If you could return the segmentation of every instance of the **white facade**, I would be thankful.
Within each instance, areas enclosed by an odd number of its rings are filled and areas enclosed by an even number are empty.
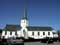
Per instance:
[[[12,36],[17,37],[21,37],[21,36],[26,38],[27,37],[33,38],[36,39],[42,39],[46,37],[53,37],[53,32],[52,31],[29,31],[20,33],[22,32],[20,31],[15,32],[17,31],[14,32],[14,30],[10,36],[11,31],[10,33],[10,31],[5,32],[4,30],[2,33],[2,38],[4,35],[5,39],[6,39],[10,37],[14,37]],[[45,34],[42,33],[44,32]],[[39,32],[39,34],[37,33]],[[17,36],[16,34],[17,32]],[[5,35],[5,33],[6,33],[6,34]],[[33,33],[34,33],[34,34],[33,35]],[[49,33],[51,34],[48,34]]]
[[[23,19],[21,21],[21,27],[28,27],[29,26],[28,21],[29,20]]]
[[[52,33],[53,35],[52,31],[30,31],[28,33],[29,35],[28,36],[35,39],[42,39],[46,37],[53,37]],[[42,33],[44,32],[45,34]],[[32,33],[34,32],[34,34]],[[38,35],[38,33],[39,33],[39,34]],[[51,34],[48,34],[49,33]]]

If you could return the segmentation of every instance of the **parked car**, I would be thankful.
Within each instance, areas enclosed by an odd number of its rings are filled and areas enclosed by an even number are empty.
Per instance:
[[[7,44],[10,45],[19,44],[24,45],[24,40],[22,38],[18,38],[17,36],[17,38],[13,37],[7,39]]]

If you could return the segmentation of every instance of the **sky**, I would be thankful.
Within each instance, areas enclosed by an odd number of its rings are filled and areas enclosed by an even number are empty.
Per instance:
[[[31,26],[49,26],[53,28],[55,29],[53,30],[57,30],[60,29],[60,1],[58,0],[28,0],[26,1],[27,3],[27,15],[30,27]],[[17,25],[18,24],[19,25],[22,17],[24,13],[24,0],[0,0],[0,29],[3,29],[6,25],[7,24],[16,24]]]

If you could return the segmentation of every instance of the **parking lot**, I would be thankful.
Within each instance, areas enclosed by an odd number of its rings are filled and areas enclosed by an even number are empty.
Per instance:
[[[24,42],[24,45],[60,45],[60,42],[56,42],[48,44],[46,43],[42,43],[38,41],[39,42]],[[20,44],[15,44],[18,45],[22,45]]]
[[[60,42],[56,42],[48,44],[46,43],[42,43],[38,41],[39,42],[24,42],[24,45],[60,45]]]
[[[24,41],[23,44],[15,44],[18,45],[60,45],[60,42],[56,41],[58,42],[51,43],[47,44],[49,43],[43,43],[39,41],[26,41],[28,42]]]

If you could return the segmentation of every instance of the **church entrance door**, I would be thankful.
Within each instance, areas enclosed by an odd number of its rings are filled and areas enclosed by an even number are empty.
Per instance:
[[[25,39],[29,38],[27,36],[27,32],[24,30],[23,29],[23,34]]]

